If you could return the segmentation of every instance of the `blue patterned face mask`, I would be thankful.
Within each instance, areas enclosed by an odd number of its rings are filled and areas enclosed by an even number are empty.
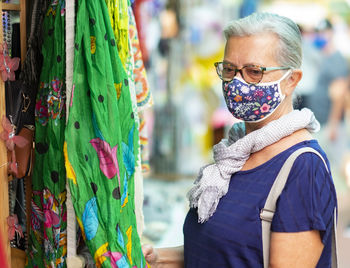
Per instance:
[[[248,122],[259,122],[265,119],[273,113],[286,96],[281,93],[280,82],[283,80],[292,72],[289,70],[279,80],[267,83],[249,84],[237,76],[231,82],[223,82],[223,92],[228,109],[235,118]]]

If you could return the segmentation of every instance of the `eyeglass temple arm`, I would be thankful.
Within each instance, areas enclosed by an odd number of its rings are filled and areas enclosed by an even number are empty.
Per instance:
[[[265,71],[279,70],[283,70],[292,69],[290,67],[263,67],[264,72]]]

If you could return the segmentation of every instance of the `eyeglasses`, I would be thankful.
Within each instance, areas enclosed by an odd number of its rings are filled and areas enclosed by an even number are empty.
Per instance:
[[[237,72],[239,72],[244,80],[248,83],[251,84],[255,84],[259,83],[262,79],[265,71],[282,70],[292,69],[289,67],[265,67],[250,65],[245,66],[239,69],[232,65],[232,64],[225,62],[216,62],[214,64],[218,75],[223,81],[228,82],[232,81],[237,74]]]

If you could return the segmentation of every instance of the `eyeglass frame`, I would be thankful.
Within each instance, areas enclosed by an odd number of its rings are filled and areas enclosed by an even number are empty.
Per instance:
[[[256,84],[260,83],[264,75],[265,70],[266,71],[283,70],[293,69],[290,67],[265,67],[254,65],[246,65],[239,69],[234,66],[233,64],[226,62],[215,62],[214,65],[217,73],[220,79],[225,82],[231,82],[237,74],[239,72],[244,80],[246,82],[249,84]],[[247,67],[256,67],[261,69],[262,73],[260,80],[257,82],[247,82],[244,77],[242,70]],[[223,64],[225,63],[231,65],[231,66],[235,73],[231,80],[227,80],[223,79],[222,75],[219,74],[218,70],[218,66],[219,64]]]

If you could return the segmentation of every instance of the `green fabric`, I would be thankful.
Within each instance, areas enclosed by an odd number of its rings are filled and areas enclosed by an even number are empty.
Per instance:
[[[33,187],[31,221],[31,228],[29,236],[28,262],[26,267],[65,267],[66,249],[66,230],[67,226],[66,217],[66,192],[65,188],[66,180],[65,165],[63,151],[65,120],[65,44],[64,40],[65,18],[64,1],[51,1],[50,5],[43,22],[43,43],[42,47],[43,63],[36,103],[36,122],[35,139],[36,143],[35,156],[35,163],[32,180]]]
[[[66,131],[65,157],[68,180],[72,196],[72,200],[78,222],[82,230],[85,241],[98,267],[143,267],[147,265],[142,254],[140,242],[137,231],[134,209],[134,174],[138,148],[138,129],[134,119],[127,77],[119,56],[105,0],[79,0],[77,8],[73,85],[70,107],[70,111]]]

